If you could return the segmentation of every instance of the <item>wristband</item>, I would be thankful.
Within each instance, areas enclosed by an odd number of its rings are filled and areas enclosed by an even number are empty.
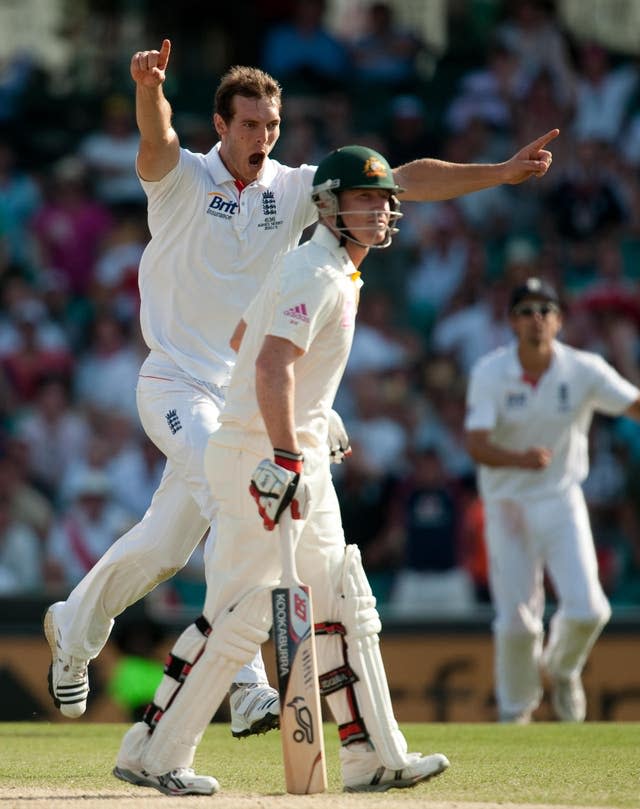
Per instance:
[[[274,459],[275,463],[291,472],[298,474],[301,474],[303,470],[303,464],[304,458],[303,453],[294,453],[284,449],[274,448]]]

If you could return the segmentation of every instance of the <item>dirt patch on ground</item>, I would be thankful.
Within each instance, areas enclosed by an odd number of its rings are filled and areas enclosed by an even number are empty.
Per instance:
[[[35,788],[31,790],[22,788],[18,790],[0,789],[0,809],[107,809],[114,807],[121,809],[203,809],[283,809],[360,809],[426,809],[484,809],[597,809],[593,807],[574,807],[503,803],[435,801],[401,792],[356,795],[342,794],[331,794],[303,796],[288,795],[226,794],[222,793],[211,797],[194,796],[174,798],[147,789],[115,790],[93,793],[71,790],[61,790],[47,791]]]

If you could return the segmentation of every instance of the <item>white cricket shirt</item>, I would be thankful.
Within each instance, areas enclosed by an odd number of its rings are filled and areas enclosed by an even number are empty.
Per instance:
[[[638,398],[640,391],[622,377],[601,357],[593,353],[577,350],[554,340],[552,363],[535,387],[525,382],[515,342],[492,352],[481,359],[473,366],[467,395],[467,411],[465,426],[467,430],[489,430],[491,440],[499,446],[516,451],[523,451],[533,446],[544,446],[553,452],[549,467],[541,470],[523,470],[512,467],[491,467],[480,464],[478,472],[480,494],[486,499],[516,499],[545,497],[584,480],[588,472],[588,432],[594,411],[618,416]]]
[[[178,165],[158,183],[140,180],[148,198],[148,220],[151,237],[140,262],[141,326],[144,339],[150,349],[164,352],[182,369],[195,378],[219,385],[226,385],[235,358],[228,341],[237,323],[274,263],[298,244],[302,231],[318,217],[310,196],[315,167],[306,165],[291,169],[271,159],[266,160],[259,178],[239,192],[232,176],[220,160],[218,143],[206,156],[181,149]]]
[[[243,317],[247,325],[227,394],[225,407],[221,415],[222,431],[227,439],[231,430],[242,444],[247,433],[267,433],[260,413],[255,390],[255,362],[267,334],[289,340],[306,352],[295,361],[295,420],[300,447],[305,448],[326,447],[328,416],[343,374],[353,339],[358,290],[362,282],[351,277],[356,270],[347,252],[327,228],[320,224],[311,239],[284,257],[249,306]]]

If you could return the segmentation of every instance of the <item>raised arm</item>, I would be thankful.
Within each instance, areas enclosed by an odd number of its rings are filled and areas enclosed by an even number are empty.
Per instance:
[[[172,112],[171,107],[164,95],[163,88],[171,47],[170,40],[164,39],[160,50],[142,51],[135,53],[132,58],[130,67],[131,75],[136,85],[136,118],[141,137],[137,161],[138,172],[142,178],[148,181],[159,181],[175,167],[179,158],[179,142],[178,137],[171,123]]]
[[[434,201],[450,199],[469,193],[502,184],[519,184],[533,176],[540,177],[546,173],[552,163],[552,153],[544,147],[559,134],[559,129],[553,129],[521,149],[506,162],[495,164],[459,164],[428,158],[419,159],[403,165],[394,169],[394,177],[399,186],[405,189],[401,196],[401,201]]]

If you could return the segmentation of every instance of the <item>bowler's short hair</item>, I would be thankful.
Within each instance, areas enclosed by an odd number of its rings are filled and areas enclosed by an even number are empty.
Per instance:
[[[234,116],[233,101],[234,96],[238,95],[243,97],[259,99],[264,98],[274,101],[280,111],[282,104],[282,89],[280,84],[271,76],[258,68],[238,65],[232,67],[223,75],[216,91],[214,105],[214,112],[220,115],[227,124]]]

